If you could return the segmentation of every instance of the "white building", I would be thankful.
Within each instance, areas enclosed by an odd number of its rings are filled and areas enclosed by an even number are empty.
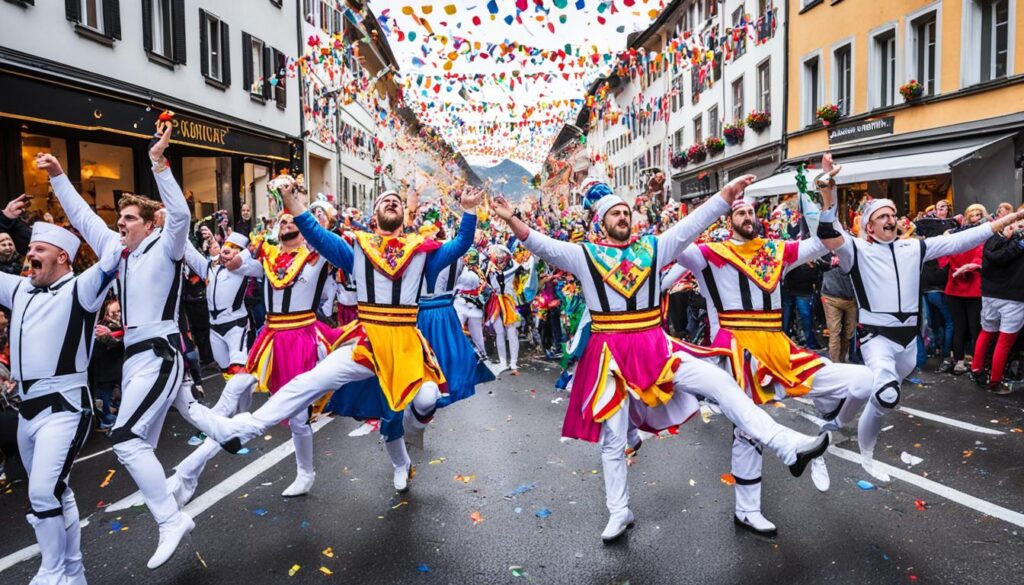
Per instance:
[[[165,108],[174,111],[176,128],[170,158],[172,169],[192,197],[195,217],[203,217],[223,208],[237,218],[242,204],[252,204],[257,216],[267,213],[266,180],[281,169],[293,166],[293,158],[301,152],[298,83],[287,75],[287,57],[299,49],[297,3],[280,0],[229,2],[213,0],[147,0],[131,2],[104,0],[37,1],[0,2],[0,87],[0,146],[6,170],[19,169],[0,178],[0,194],[8,199],[24,191],[38,196],[32,205],[38,210],[58,208],[52,197],[47,199],[48,183],[31,165],[36,152],[51,152],[61,160],[70,178],[110,222],[122,191],[156,195],[146,150],[158,116]]]

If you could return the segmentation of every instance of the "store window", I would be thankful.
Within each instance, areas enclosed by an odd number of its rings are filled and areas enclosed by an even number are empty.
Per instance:
[[[87,201],[91,203],[96,212],[109,224],[114,225],[118,214],[117,205],[122,194],[132,192],[135,186],[132,148],[83,141],[79,143],[79,153],[81,182],[79,191]]]
[[[254,211],[254,221],[267,217],[275,216],[281,210],[271,209],[268,196],[268,184],[273,175],[270,167],[262,164],[247,162],[243,168],[243,197],[242,204],[248,203]]]
[[[934,95],[936,91],[936,62],[939,54],[938,43],[937,12],[931,11],[911,21],[912,43],[914,57],[912,62],[914,78],[923,85],[925,95]]]
[[[183,157],[182,162],[183,175],[182,180],[183,189],[192,209],[193,217],[198,219],[210,216],[217,210],[232,210],[231,191],[231,157]]]
[[[50,154],[56,157],[66,170],[69,166],[67,144],[64,139],[56,138],[34,134],[22,133],[21,137],[22,145],[22,168],[25,193],[33,196],[30,205],[30,210],[37,217],[48,211],[55,211],[60,209],[59,205],[54,197],[50,195],[50,185],[47,173],[36,168],[35,158],[38,153]]]

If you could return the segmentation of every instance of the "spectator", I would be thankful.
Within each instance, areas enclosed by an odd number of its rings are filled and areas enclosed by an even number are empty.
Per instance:
[[[947,305],[945,289],[948,278],[948,267],[939,265],[939,260],[931,260],[923,264],[922,271],[922,293],[924,297],[923,310],[926,326],[930,332],[931,349],[942,357],[936,373],[948,373],[953,369],[952,350],[953,328],[952,318]],[[929,209],[922,218],[915,222],[915,234],[921,237],[931,237],[941,235],[958,227],[956,220],[949,217],[950,213],[949,202],[941,200]]]
[[[971,378],[977,383],[998,394],[1009,394],[1012,388],[1002,383],[1008,357],[1024,324],[1024,221],[1016,225],[1007,227],[1002,233],[993,235],[984,245],[981,275],[981,332],[978,337],[971,366]],[[986,378],[983,373],[988,353],[994,340],[995,344],[991,366],[991,374]]]
[[[252,230],[252,222],[251,207],[246,203],[241,205],[241,217],[234,222],[233,231],[241,233],[249,238]]]
[[[851,345],[858,321],[858,307],[851,277],[838,268],[838,256],[831,256],[824,273],[821,291],[821,297],[828,333],[829,356],[832,361],[838,363],[848,362]]]
[[[820,278],[821,270],[813,261],[794,268],[787,273],[783,282],[782,288],[783,330],[790,335],[793,324],[794,308],[800,318],[803,332],[801,345],[813,351],[821,348],[815,336],[814,329],[812,307],[813,298],[816,293],[815,289]]]
[[[115,392],[119,390],[121,384],[122,364],[124,358],[123,329],[119,302],[112,297],[103,309],[102,317],[95,328],[96,340],[94,344],[93,353],[89,366],[89,375],[91,387],[96,393],[99,412],[97,418],[100,430],[105,430],[112,427],[116,419]]]
[[[20,275],[22,270],[23,259],[16,250],[14,241],[9,233],[4,232],[0,234],[0,272],[15,275]]]
[[[945,290],[947,303],[953,322],[953,342],[952,346],[954,365],[952,371],[953,375],[963,375],[967,370],[965,363],[965,350],[969,347],[972,351],[980,329],[981,299],[981,277],[980,272],[984,245],[980,245],[972,249],[940,259],[940,266],[946,265],[950,270]],[[973,204],[966,209],[963,222],[963,229],[973,227],[986,220],[987,212],[983,205]]]
[[[1013,207],[1010,203],[1006,202],[1001,202],[997,207],[995,215],[995,218],[1000,218],[1012,212],[1013,212]]]

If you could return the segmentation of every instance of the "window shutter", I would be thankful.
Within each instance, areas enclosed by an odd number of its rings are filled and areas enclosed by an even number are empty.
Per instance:
[[[278,79],[278,84],[274,86],[275,92],[275,100],[278,108],[282,109],[286,109],[287,103],[287,67],[285,55],[279,51],[274,50],[274,72]]]
[[[66,12],[66,16],[67,20],[75,22],[80,22],[81,18],[80,9],[81,5],[80,0],[65,0]]]
[[[144,49],[148,52],[153,50],[153,33],[152,0],[141,0],[142,15],[143,41]]]
[[[242,32],[242,48],[241,55],[243,67],[243,89],[247,92],[251,92],[254,78],[254,73],[252,67],[252,37],[248,33]]]
[[[263,73],[262,94],[265,99],[269,99],[271,96],[271,86],[269,82],[274,70],[272,50],[268,47],[264,45],[263,54]]]
[[[229,51],[230,41],[230,36],[229,27],[226,22],[221,21],[221,30],[222,70],[222,82],[225,86],[229,86],[231,82],[230,71],[230,55]]]
[[[103,5],[103,11],[104,33],[107,37],[114,39],[121,40],[121,28],[120,19],[119,0],[104,0]]]
[[[209,76],[209,53],[207,33],[207,16],[204,10],[199,9],[200,43],[200,48],[201,70],[203,76]]]
[[[185,64],[186,62],[187,48],[185,22],[185,13],[184,0],[172,0],[171,11],[173,44],[172,60],[176,63]]]

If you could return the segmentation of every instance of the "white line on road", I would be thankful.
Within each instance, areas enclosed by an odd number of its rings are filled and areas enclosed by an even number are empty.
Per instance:
[[[1001,435],[1005,434],[1004,432],[960,421],[950,418],[924,411],[903,406],[898,406],[896,410],[910,416],[914,416],[966,430],[983,434],[994,435]],[[812,401],[808,399],[795,396],[794,400],[803,404],[813,405]]]
[[[251,463],[187,504],[183,511],[194,517],[204,512],[215,504],[278,463],[294,452],[294,445],[292,441],[286,441],[266,454]],[[37,556],[40,552],[37,543],[0,558],[0,573],[9,569],[17,564]],[[325,417],[312,424],[312,429],[314,433],[335,419]],[[138,497],[137,492],[117,502],[119,503]],[[81,521],[81,527],[85,528],[89,523],[89,519]]]
[[[89,455],[80,457],[74,461],[76,464],[81,462],[104,454],[113,451],[112,447],[105,449]]]
[[[979,512],[1024,528],[1024,514],[1010,510],[943,485],[918,475],[876,460],[874,465],[894,478],[900,479],[922,489]],[[828,451],[838,457],[854,463],[859,466],[861,461],[860,455],[851,451],[830,445]]]

